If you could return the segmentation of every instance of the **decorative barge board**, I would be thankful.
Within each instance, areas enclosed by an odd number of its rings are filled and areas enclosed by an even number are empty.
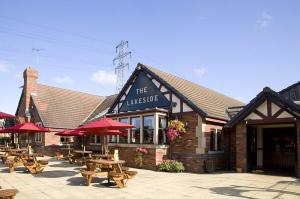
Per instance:
[[[235,147],[230,149],[235,152],[235,160],[230,160],[234,162],[236,170],[240,172],[250,171],[260,169],[267,171],[279,170],[283,172],[288,172],[299,177],[299,161],[300,157],[299,134],[299,129],[300,107],[292,101],[283,97],[276,92],[267,87],[266,87],[246,106],[237,114],[232,119],[226,126],[230,128],[232,136],[231,141]]]
[[[167,158],[177,159],[183,162],[187,171],[198,172],[204,172],[206,167],[205,162],[209,162],[210,167],[221,168],[227,167],[226,156],[224,149],[229,142],[221,143],[221,140],[228,140],[228,138],[222,138],[222,130],[228,119],[224,109],[230,106],[239,106],[244,104],[238,101],[203,87],[191,82],[142,64],[138,64],[136,69],[131,76],[109,109],[107,115],[109,117],[133,124],[136,128],[128,131],[126,140],[120,136],[116,137],[110,136],[111,143],[109,145],[113,148],[117,145],[121,148],[119,153],[121,158],[127,160],[129,166],[135,166],[131,160],[133,159],[136,147],[144,146],[149,149],[150,153],[145,156],[145,168],[156,169],[157,165]],[[169,144],[166,138],[166,133],[167,121],[173,119],[179,119],[187,126],[187,132],[179,142]]]

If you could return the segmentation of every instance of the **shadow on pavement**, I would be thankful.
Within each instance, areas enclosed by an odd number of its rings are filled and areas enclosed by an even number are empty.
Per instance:
[[[74,176],[78,174],[79,173],[74,171],[60,170],[54,170],[52,171],[44,171],[41,173],[33,175],[34,177],[43,178],[54,178],[65,177]]]
[[[206,187],[193,186],[193,187],[201,189],[207,189],[211,191],[212,193],[222,195],[230,196],[235,197],[239,197],[249,199],[253,199],[253,197],[249,197],[242,193],[244,193],[253,191],[257,192],[259,191],[263,193],[264,192],[273,192],[278,194],[273,198],[277,198],[280,197],[285,194],[287,194],[293,196],[297,198],[300,198],[300,193],[289,191],[285,189],[285,188],[290,185],[295,186],[300,186],[300,180],[295,180],[297,181],[280,181],[268,187],[264,188],[257,187],[253,186],[241,186],[233,185],[220,187],[204,188]],[[276,189],[276,186],[281,187],[283,186],[281,185],[286,185],[286,187],[279,189]]]

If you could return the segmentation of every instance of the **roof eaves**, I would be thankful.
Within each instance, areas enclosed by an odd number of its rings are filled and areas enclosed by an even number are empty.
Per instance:
[[[299,85],[300,85],[300,81],[297,82],[285,88],[278,92],[280,94],[281,94],[286,91],[290,89]]]
[[[18,104],[15,115],[18,115],[19,109],[21,105],[21,103],[24,93],[23,89],[22,92],[18,102]]]
[[[248,105],[247,105],[237,114],[226,124],[226,127],[230,128],[232,127],[242,120],[255,108],[264,100],[264,96],[269,95],[270,95],[278,99],[283,103],[291,107],[295,110],[300,114],[300,107],[296,104],[292,102],[287,100],[284,98],[279,94],[268,87],[265,87],[256,97],[252,99]]]
[[[103,97],[105,98],[95,106],[95,107],[91,112],[80,124],[81,125],[87,122],[87,121],[96,110],[107,98],[108,97],[110,96],[105,96],[107,97]]]
[[[177,90],[163,79],[153,72],[147,68],[148,67],[140,63],[138,63],[138,67],[139,66],[147,72],[154,77],[168,89],[178,97],[181,99],[194,110],[199,113],[202,117],[207,117],[208,115],[201,109],[197,106],[191,101],[183,95]]]
[[[37,111],[38,115],[44,127],[45,127],[47,126],[44,126],[45,124],[43,117],[42,119],[42,114],[41,114],[36,102],[33,96],[30,96],[31,99],[35,108]]]

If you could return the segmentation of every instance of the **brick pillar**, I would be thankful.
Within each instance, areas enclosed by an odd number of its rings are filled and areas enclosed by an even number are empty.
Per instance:
[[[23,93],[23,99],[24,101],[22,110],[24,110],[24,113],[19,113],[21,117],[26,117],[26,112],[29,110],[30,100],[31,95],[36,94],[37,94],[37,86],[38,72],[34,69],[30,67],[28,67],[23,73],[24,82]],[[27,121],[31,119],[30,118],[26,118]]]
[[[296,175],[299,179],[300,177],[300,120],[298,119],[296,123],[296,138],[297,136],[296,140],[297,138],[296,153],[297,157],[296,168]]]
[[[241,123],[236,126],[236,168],[238,172],[246,172],[247,170],[247,129],[246,124]]]

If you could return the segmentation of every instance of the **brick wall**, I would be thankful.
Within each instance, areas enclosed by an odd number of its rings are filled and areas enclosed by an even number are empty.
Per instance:
[[[148,148],[146,147],[148,151],[148,154],[145,154],[143,158],[143,167],[141,168],[146,169],[155,170],[157,169],[157,165],[161,163],[164,159],[167,159],[167,148],[158,148],[154,147]],[[136,151],[135,153],[136,148],[134,147],[119,147],[119,158],[126,161],[126,166],[133,167],[135,167],[136,169],[137,166],[135,162],[135,157]],[[110,147],[110,153],[113,153],[114,147]]]
[[[247,170],[247,129],[246,124],[242,123],[241,123],[236,126],[236,168],[238,172],[246,172]]]
[[[194,112],[187,112],[189,113],[184,113],[181,115],[174,115],[175,119],[177,116],[184,124],[187,122],[188,122],[188,126],[187,127],[186,132],[179,141],[173,144],[171,144],[171,153],[192,153],[194,154],[198,145],[198,140],[196,136],[196,128],[198,121],[198,115]]]

